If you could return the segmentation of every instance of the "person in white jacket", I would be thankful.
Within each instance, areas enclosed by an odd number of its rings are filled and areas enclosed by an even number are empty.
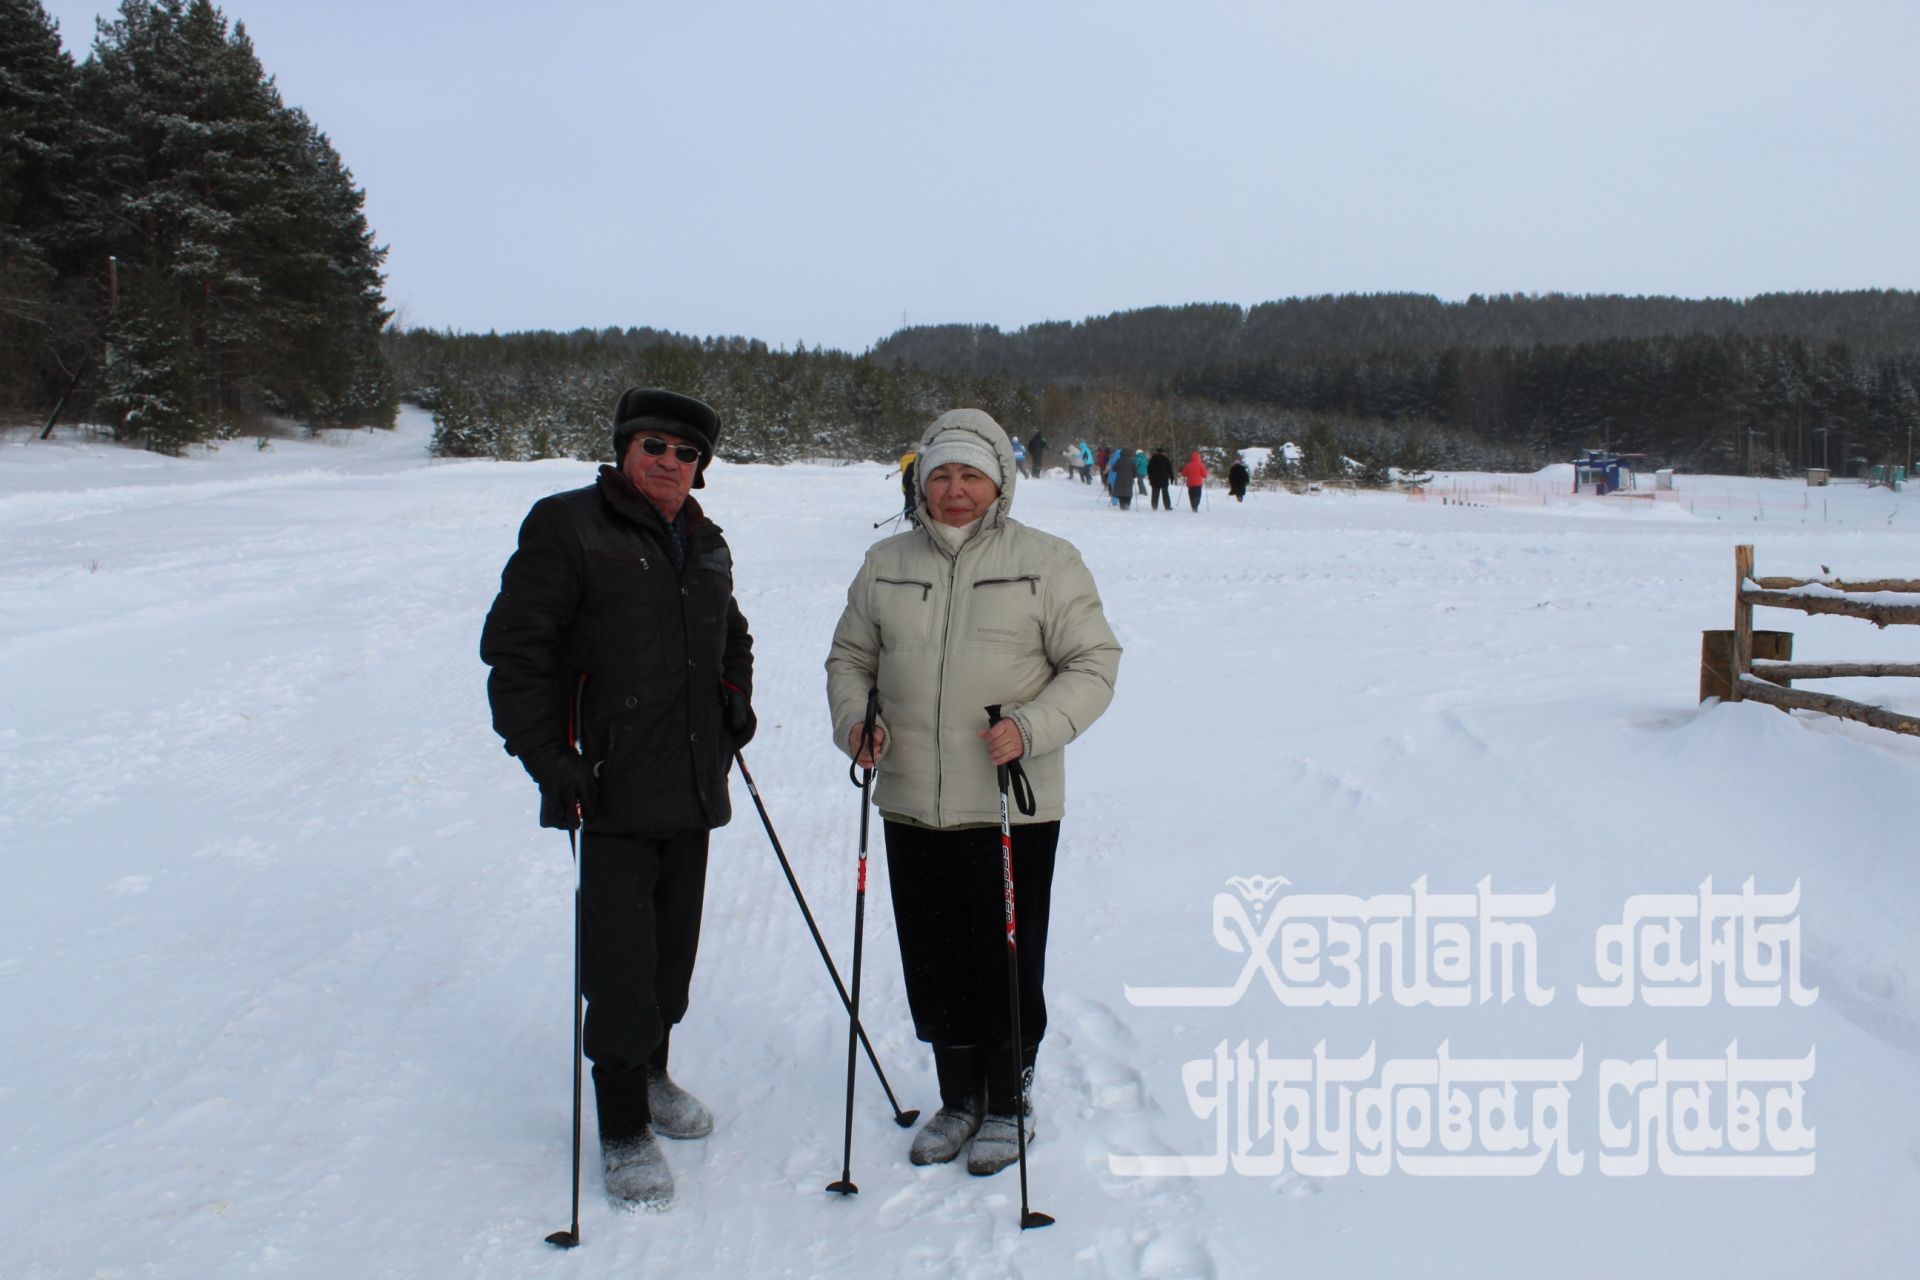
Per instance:
[[[1030,1095],[1034,1058],[1047,1026],[1043,986],[1051,885],[1065,794],[1064,751],[1111,702],[1121,653],[1092,578],[1073,545],[1008,517],[1017,473],[1008,436],[985,411],[958,408],[935,419],[921,439],[918,506],[923,526],[872,546],[851,586],[826,664],[835,743],[863,766],[873,765],[907,995],[918,1038],[932,1045],[943,1105],[912,1140],[915,1164],[950,1162],[966,1149],[970,1172],[992,1174],[1016,1159],[1019,1115]],[[1019,760],[1033,791],[1034,812],[1012,816],[1022,1059],[1013,1055],[996,768]],[[877,690],[879,708],[870,736],[864,721],[869,690]],[[990,728],[985,708],[996,703],[1006,718]]]

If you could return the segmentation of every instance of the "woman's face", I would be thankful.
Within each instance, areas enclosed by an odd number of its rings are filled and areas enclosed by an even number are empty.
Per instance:
[[[976,468],[958,462],[942,464],[929,474],[926,481],[927,504],[935,520],[950,527],[962,527],[981,517],[999,496],[999,488],[993,480]]]

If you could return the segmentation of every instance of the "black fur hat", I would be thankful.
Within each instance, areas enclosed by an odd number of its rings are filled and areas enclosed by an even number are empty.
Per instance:
[[[696,398],[660,388],[633,387],[621,394],[613,415],[613,448],[616,466],[622,465],[627,444],[651,421],[655,430],[668,430],[696,445],[701,455],[693,484],[695,488],[704,487],[704,473],[714,454],[721,432],[721,418],[712,407]]]

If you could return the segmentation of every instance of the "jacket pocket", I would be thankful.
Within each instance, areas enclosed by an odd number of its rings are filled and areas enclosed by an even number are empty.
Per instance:
[[[1038,573],[979,578],[972,583],[969,617],[969,638],[973,643],[1001,650],[1020,652],[1039,652],[1043,647],[1039,589],[1043,580]]]
[[[620,596],[653,590],[653,577],[662,567],[654,557],[637,551],[599,549],[588,552],[589,589],[606,596]],[[670,572],[670,563],[664,566]]]
[[[680,594],[671,563],[665,557],[622,551],[593,551],[590,555],[581,616],[614,648],[596,658],[595,670],[611,665],[616,670],[628,665],[619,655],[637,649],[644,652],[656,646],[667,622],[663,605]]]
[[[872,595],[874,620],[882,649],[894,649],[906,645],[925,645],[932,635],[934,606],[931,597],[935,585],[931,581],[907,578],[875,577]]]
[[[604,775],[613,756],[616,739],[623,734],[631,734],[635,726],[657,723],[664,711],[669,708],[680,679],[676,672],[626,677],[616,682],[602,682],[589,689],[584,748],[595,765],[597,774]]]

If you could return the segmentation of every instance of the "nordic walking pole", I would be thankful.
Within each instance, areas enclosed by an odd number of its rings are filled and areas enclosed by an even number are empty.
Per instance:
[[[858,784],[860,791],[860,822],[857,887],[851,986],[842,1178],[828,1186],[827,1190],[841,1194],[856,1194],[858,1189],[851,1179],[850,1170],[859,1027],[859,1007],[862,971],[864,912],[868,858],[868,840],[870,811],[868,801],[874,769],[871,763],[860,770]],[[878,687],[870,689],[864,713],[860,749],[855,756],[872,756],[874,731],[878,713]],[[849,775],[853,772],[854,764],[849,765]]]
[[[576,883],[574,897],[574,1008],[572,1152],[572,1216],[570,1229],[555,1232],[546,1237],[546,1242],[565,1249],[576,1247],[580,1242],[579,1212],[582,1120],[582,1021],[583,1005],[581,984],[582,923],[580,854],[574,830],[569,829],[568,836],[576,868]],[[576,802],[575,811],[576,825],[583,822],[582,807]]]
[[[769,814],[741,752],[736,750],[735,759],[787,880],[823,961],[828,969],[844,1007],[852,1014],[851,1000],[801,890],[794,872],[771,822]],[[863,1026],[856,1022],[860,1042],[894,1113],[894,1121],[902,1128],[910,1127],[919,1116],[918,1110],[901,1110]]]
[[[575,831],[584,832],[584,805],[576,798],[573,809],[574,825],[568,829],[568,840],[576,871],[574,899],[574,1009],[572,1150],[572,1213],[570,1229],[551,1233],[545,1241],[566,1250],[580,1244],[579,1210],[582,1124],[583,999],[582,982],[582,899],[583,867],[580,844]],[[578,750],[586,676],[581,673],[576,682],[574,696],[569,706],[567,745],[569,750]]]
[[[1029,1207],[1025,1124],[1027,1113],[1024,1048],[1022,1042],[1016,928],[1015,898],[1008,790],[1016,778],[1022,813],[1030,816],[1036,810],[1031,788],[1017,759],[1009,764],[996,766],[1000,806],[1000,836],[1009,982],[1010,1027],[1018,1096],[1016,1124],[1021,1192],[1021,1230],[1053,1225],[1055,1218]],[[986,707],[990,727],[1003,719],[999,703]]]

